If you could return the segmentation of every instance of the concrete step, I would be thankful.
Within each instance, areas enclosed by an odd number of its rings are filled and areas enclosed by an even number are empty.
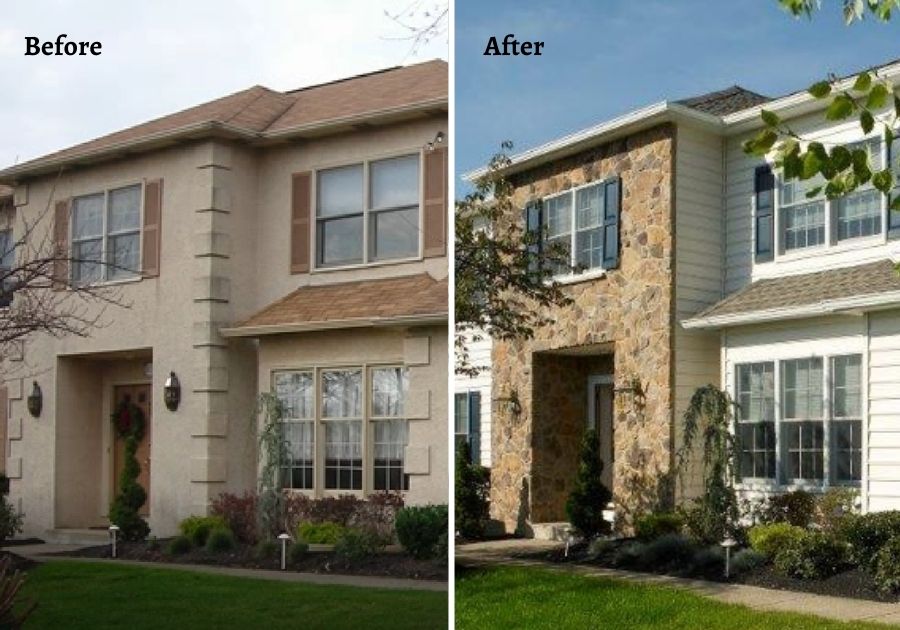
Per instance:
[[[569,539],[573,530],[571,525],[567,522],[548,522],[544,523],[531,523],[532,537],[537,540],[565,542]]]
[[[48,529],[44,538],[48,543],[66,545],[75,545],[92,546],[105,544],[109,543],[109,532],[104,529],[73,529],[62,528],[49,530]]]

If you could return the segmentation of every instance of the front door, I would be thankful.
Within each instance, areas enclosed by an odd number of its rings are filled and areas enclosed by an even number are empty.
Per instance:
[[[151,432],[152,421],[151,408],[151,387],[148,383],[139,385],[116,386],[114,390],[114,411],[124,401],[129,400],[143,411],[145,418],[145,431],[143,439],[138,446],[136,457],[141,468],[137,482],[145,489],[148,499],[138,512],[143,516],[148,516],[150,500]],[[114,496],[118,496],[119,488],[119,479],[124,463],[124,439],[116,435],[114,453],[114,473],[113,484]]]
[[[587,424],[588,428],[597,430],[599,436],[601,459],[603,463],[603,469],[601,477],[604,484],[608,489],[612,490],[612,480],[614,456],[613,441],[614,421],[614,404],[613,379],[612,375],[591,375],[588,380],[588,411]]]

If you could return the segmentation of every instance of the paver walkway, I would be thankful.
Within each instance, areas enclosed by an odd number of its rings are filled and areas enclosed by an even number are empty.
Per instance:
[[[147,562],[121,559],[87,558],[68,556],[53,556],[48,554],[73,551],[82,547],[77,545],[41,544],[43,545],[26,545],[4,548],[6,550],[36,562],[59,561],[66,562],[70,561],[94,563],[105,563],[163,569],[181,570],[201,573],[290,582],[299,582],[324,585],[338,585],[371,588],[435,591],[447,591],[449,586],[446,582],[370,576],[307,573],[217,566],[211,565]]]
[[[491,566],[513,566],[536,567],[598,577],[605,577],[684,589],[725,603],[743,605],[753,609],[761,610],[802,613],[845,621],[865,621],[900,625],[900,603],[888,603],[771,589],[739,584],[729,584],[579,565],[564,565],[526,557],[538,552],[564,547],[563,543],[532,540],[504,540],[458,545],[455,550],[456,564],[468,567]]]

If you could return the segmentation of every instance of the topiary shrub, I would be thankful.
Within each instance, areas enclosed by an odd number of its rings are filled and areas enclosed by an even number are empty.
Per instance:
[[[149,533],[150,529],[146,521],[140,516],[139,511],[146,501],[147,497],[146,490],[137,482],[141,468],[136,456],[136,452],[145,432],[145,418],[142,410],[129,399],[125,398],[112,415],[114,428],[118,436],[124,439],[124,455],[123,466],[119,479],[119,492],[110,505],[108,518],[111,522],[120,528],[120,536],[127,541],[143,541]]]
[[[568,498],[565,508],[570,523],[584,538],[589,539],[611,531],[610,523],[603,518],[603,511],[612,498],[611,491],[600,481],[604,465],[600,457],[600,440],[596,430],[590,429],[585,432],[582,442],[579,464],[574,488]]]
[[[478,539],[482,538],[489,519],[489,499],[490,487],[488,470],[473,461],[468,442],[459,445],[456,459],[455,480],[455,524],[461,536],[468,539]]]
[[[743,549],[734,554],[731,560],[730,569],[731,574],[738,575],[750,572],[766,564],[769,558],[766,554],[752,549]]]
[[[192,550],[192,544],[190,539],[182,535],[174,538],[168,543],[166,550],[169,555],[182,555]]]
[[[797,490],[775,495],[768,498],[764,513],[764,522],[771,523],[787,523],[804,528],[808,527],[812,521],[816,508],[816,499],[812,494],[803,490]]]
[[[652,540],[666,534],[675,534],[680,533],[683,525],[683,518],[678,514],[670,512],[657,512],[639,516],[635,521],[635,529],[636,537],[641,540]]]
[[[750,545],[753,550],[763,554],[769,558],[774,558],[777,552],[781,549],[804,537],[807,532],[803,528],[785,523],[774,523],[772,524],[755,526],[749,530],[749,539]]]
[[[334,550],[336,555],[351,561],[358,561],[373,556],[383,549],[386,544],[373,532],[368,530],[355,528],[348,528],[341,535],[336,542]]]
[[[0,543],[1,543],[23,531],[23,515],[15,510],[5,495],[0,495]]]
[[[347,528],[339,524],[331,522],[314,523],[306,521],[299,524],[297,532],[297,539],[305,542],[309,544],[325,544],[334,545],[345,532]]]
[[[414,557],[420,559],[434,558],[440,555],[441,534],[446,534],[448,527],[448,509],[446,505],[408,506],[398,511],[395,526],[400,543],[407,552]]]
[[[883,512],[873,512],[862,515],[848,515],[841,524],[838,535],[849,544],[852,561],[870,571],[875,571],[875,556],[889,539],[900,534],[900,511],[885,511]]]
[[[228,529],[227,525],[223,517],[219,516],[191,516],[182,520],[179,525],[179,530],[181,534],[189,538],[194,546],[199,547],[203,547],[206,543],[210,532],[216,529]]]
[[[298,540],[289,545],[287,552],[288,560],[290,563],[295,565],[300,563],[306,556],[309,550],[308,544],[302,541]]]
[[[206,540],[205,547],[206,551],[213,553],[222,553],[234,550],[236,546],[234,535],[230,530],[223,528],[218,528],[210,531]]]
[[[804,580],[821,580],[836,574],[848,566],[848,549],[846,543],[826,534],[819,532],[807,532],[804,536],[800,537],[778,551],[775,556],[775,566],[778,571],[786,576]]]
[[[900,535],[890,538],[879,550],[876,554],[873,562],[874,566],[873,580],[878,588],[885,592],[895,592],[900,591]]]

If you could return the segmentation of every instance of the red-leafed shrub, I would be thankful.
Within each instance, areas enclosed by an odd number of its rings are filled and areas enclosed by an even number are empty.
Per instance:
[[[223,518],[228,528],[239,542],[250,544],[255,544],[259,538],[257,515],[257,496],[253,493],[246,493],[242,495],[227,493],[221,493],[211,504],[211,514]]]

